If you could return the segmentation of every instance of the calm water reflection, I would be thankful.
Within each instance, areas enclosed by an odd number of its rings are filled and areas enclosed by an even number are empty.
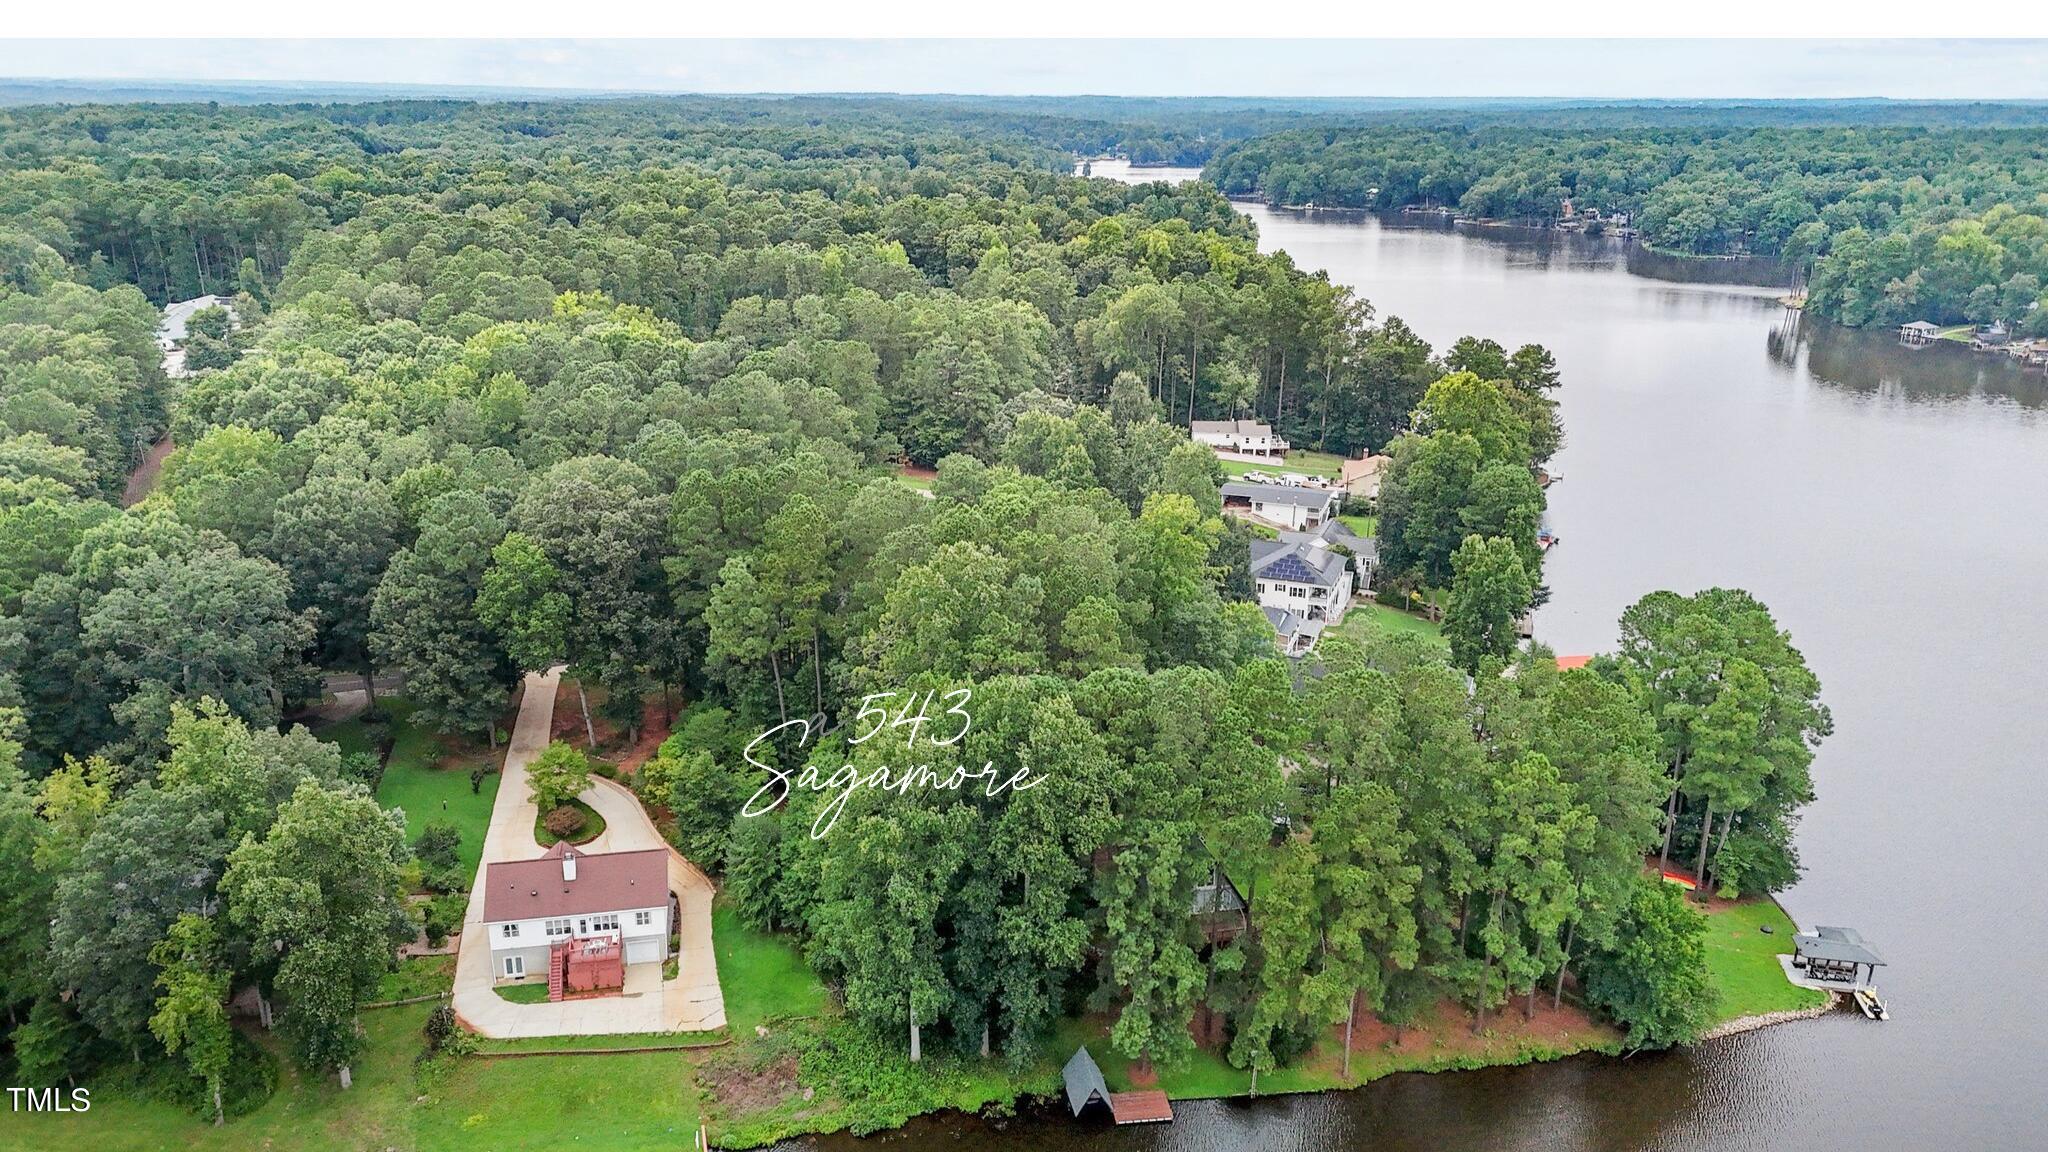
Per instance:
[[[1778,303],[1779,288],[1650,279],[1625,247],[1609,241],[1248,206],[1266,248],[1285,248],[1304,269],[1323,268],[1442,348],[1462,333],[1546,345],[1558,355],[1568,446],[1558,459],[1551,520],[1563,539],[1545,568],[1554,598],[1538,617],[1538,635],[1563,653],[1611,648],[1619,611],[1647,589],[1743,585],[1770,603],[1821,676],[1838,728],[1814,765],[1818,794],[1799,836],[1808,876],[1784,901],[1799,922],[1855,924],[1887,954],[1888,1023],[1838,1016],[1708,1044],[1693,1052],[1452,1075],[1397,1077],[1345,1095],[1181,1105],[1171,1127],[1107,1131],[1033,1115],[995,1125],[957,1116],[925,1121],[884,1142],[907,1149],[1416,1149],[1756,1150],[2033,1149],[2048,1146],[2048,1001],[2038,994],[2048,912],[2032,860],[2048,826],[2048,713],[2039,700],[2048,618],[2041,606],[2048,566],[2048,378],[1955,349],[1900,350],[1890,338],[1803,321]]]

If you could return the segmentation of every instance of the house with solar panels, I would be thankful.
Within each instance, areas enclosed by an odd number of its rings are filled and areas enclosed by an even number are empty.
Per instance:
[[[1276,540],[1253,540],[1251,547],[1251,569],[1256,599],[1274,628],[1281,651],[1292,657],[1310,652],[1325,628],[1340,622],[1352,599],[1354,581],[1350,558],[1332,547],[1324,534],[1282,532]]]

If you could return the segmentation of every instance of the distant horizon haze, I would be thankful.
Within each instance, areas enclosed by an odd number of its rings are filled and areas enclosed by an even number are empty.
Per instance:
[[[1783,100],[1842,99],[2007,101],[2048,99],[2048,40],[643,40],[202,40],[0,40],[0,78],[113,86],[223,85],[501,90],[535,96],[660,95],[751,95],[1057,96],[1408,100]]]

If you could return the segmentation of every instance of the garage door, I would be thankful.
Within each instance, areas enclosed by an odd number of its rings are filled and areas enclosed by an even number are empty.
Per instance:
[[[663,961],[663,942],[658,936],[627,940],[625,961],[629,964],[650,963]]]

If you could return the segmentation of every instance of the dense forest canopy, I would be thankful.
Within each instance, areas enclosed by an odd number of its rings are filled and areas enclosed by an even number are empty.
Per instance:
[[[401,895],[455,874],[445,833],[413,843],[374,795],[379,769],[291,725],[326,674],[400,671],[416,722],[479,746],[492,742],[518,674],[565,664],[611,722],[633,732],[657,701],[685,700],[674,734],[631,781],[752,924],[794,932],[858,1025],[1029,1062],[1062,1016],[1111,1010],[1115,1048],[1138,1061],[1184,1057],[1198,1003],[1227,1023],[1230,1062],[1256,1071],[1295,1060],[1318,1033],[1367,1010],[1398,1026],[1447,998],[1485,1015],[1572,980],[1638,1044],[1685,1041],[1704,1023],[1698,924],[1642,866],[1658,850],[1739,891],[1781,888],[1797,875],[1790,837],[1827,716],[1805,663],[1762,606],[1738,591],[1650,595],[1625,618],[1623,652],[1567,674],[1540,648],[1518,651],[1511,623],[1540,596],[1538,467],[1561,443],[1549,353],[1469,337],[1440,353],[1348,291],[1257,248],[1252,227],[1209,185],[1132,187],[1072,177],[1043,116],[922,101],[619,101],[597,103],[27,108],[0,120],[0,754],[0,980],[10,1073],[43,1084],[122,1062],[183,1063],[189,1094],[218,1116],[249,1088],[221,1001],[243,987],[281,1001],[293,1055],[310,1070],[346,1069],[361,1051],[354,1015],[416,922]],[[1450,654],[1417,638],[1329,639],[1308,667],[1279,659],[1247,574],[1250,528],[1221,516],[1218,460],[1183,432],[1190,420],[1251,415],[1331,452],[1389,449],[1383,561],[1401,587],[1448,591]],[[1048,785],[1013,797],[860,795],[819,840],[808,795],[763,819],[737,815],[757,781],[739,753],[751,732],[812,713],[843,719],[869,694],[966,690],[974,702],[965,762],[1029,763]],[[151,304],[206,291],[233,301],[193,316],[187,376],[160,369]],[[1258,927],[1229,941],[1206,937],[1190,914],[1196,889],[1231,876]],[[157,481],[116,504],[131,469],[165,432],[176,446]],[[1621,947],[1673,915],[1672,948],[1619,961]],[[901,462],[935,467],[928,494],[897,475]],[[783,743],[765,751],[788,765],[821,750]],[[868,764],[878,743],[822,750]]]
[[[1228,195],[1257,195],[1273,203],[1380,208],[1441,204],[1475,217],[1554,220],[1569,202],[1577,212],[1622,213],[1656,247],[1696,254],[1747,252],[1779,258],[1809,282],[1811,310],[1851,325],[1894,325],[1910,320],[1997,322],[2048,335],[2048,312],[2041,303],[2048,276],[2048,128],[2026,115],[2027,127],[1965,128],[1942,126],[1733,127],[1717,123],[1655,127],[1541,127],[1513,121],[1426,127],[1393,126],[1296,129],[1227,146],[1210,162],[1205,175]]]

